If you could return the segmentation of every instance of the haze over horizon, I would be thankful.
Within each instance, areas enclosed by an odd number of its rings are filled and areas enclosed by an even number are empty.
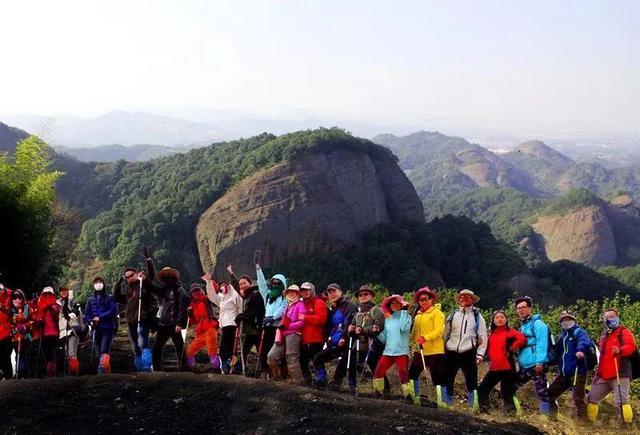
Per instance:
[[[11,67],[0,72],[0,113],[58,116],[65,113],[89,119],[116,109],[132,112],[147,112],[205,123],[216,129],[236,118],[279,121],[284,125],[304,125],[334,120],[357,133],[369,135],[386,131],[404,133],[421,127],[456,134],[494,131],[506,135],[640,136],[640,79],[640,31],[635,24],[640,21],[640,3],[632,1],[504,2],[493,1],[427,2],[245,2],[167,1],[115,2],[75,1],[61,2],[27,1],[6,3],[0,21],[0,37],[4,42],[3,58]]]

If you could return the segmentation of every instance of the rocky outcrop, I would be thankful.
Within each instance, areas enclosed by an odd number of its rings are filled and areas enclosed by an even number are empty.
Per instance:
[[[502,186],[509,187],[523,191],[526,191],[530,182],[528,177],[523,171],[519,171],[508,163],[484,149],[479,148],[466,150],[457,154],[456,157],[460,165],[460,171],[472,179],[479,187],[498,186]]]
[[[533,230],[543,238],[546,255],[551,261],[555,261],[564,259],[593,266],[615,264],[617,260],[617,253],[615,240],[611,224],[605,208],[599,205],[587,206],[563,215],[541,216],[532,226]]]
[[[379,224],[407,221],[424,222],[423,208],[412,185],[393,159],[373,159],[369,154],[337,149],[329,154],[316,153],[303,155],[290,162],[285,162],[261,171],[241,181],[213,204],[201,217],[197,227],[196,234],[201,263],[204,270],[222,277],[227,262],[233,259],[236,272],[251,273],[251,261],[254,250],[262,249],[262,264],[266,267],[282,264],[297,257],[314,254],[334,252],[361,244],[363,233]]]

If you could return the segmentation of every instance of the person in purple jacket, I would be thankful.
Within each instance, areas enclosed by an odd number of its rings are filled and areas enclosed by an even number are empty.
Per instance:
[[[117,328],[117,304],[113,296],[106,293],[104,280],[100,277],[96,277],[93,282],[94,294],[87,300],[84,315],[86,322],[92,324],[93,344],[99,352],[99,360],[98,373],[111,373],[110,358],[110,354],[111,344]]]
[[[294,384],[303,385],[304,381],[299,361],[300,357],[300,352],[301,336],[304,322],[299,316],[306,313],[306,308],[300,296],[300,288],[296,285],[291,285],[284,291],[284,296],[287,301],[287,306],[277,331],[275,342],[267,356],[267,360],[273,375],[271,378],[277,380],[281,378],[280,373],[280,369],[283,357],[286,357],[286,361],[289,377],[287,382]]]

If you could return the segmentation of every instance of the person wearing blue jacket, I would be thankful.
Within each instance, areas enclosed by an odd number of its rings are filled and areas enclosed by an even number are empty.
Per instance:
[[[556,360],[558,368],[558,374],[549,387],[549,398],[552,406],[551,411],[553,415],[557,414],[556,399],[566,391],[571,389],[574,407],[574,417],[579,420],[584,420],[586,416],[585,387],[587,373],[589,368],[587,362],[587,353],[593,348],[593,343],[587,332],[577,325],[576,318],[571,312],[564,311],[560,314],[559,321],[562,331],[557,341],[557,347]]]
[[[313,364],[315,371],[316,388],[321,389],[325,389],[327,382],[327,372],[325,364],[340,357],[345,358],[349,358],[344,352],[348,352],[347,339],[348,328],[357,312],[357,306],[346,297],[345,297],[339,285],[334,283],[328,285],[326,291],[328,296],[329,304],[327,322],[326,326],[327,330],[325,336],[327,337],[325,349],[315,355],[313,359]],[[338,391],[341,387],[342,380],[345,376],[347,371],[347,364],[341,360],[337,365],[334,374],[332,388]]]
[[[84,317],[86,322],[92,324],[93,344],[98,351],[99,359],[98,373],[111,373],[110,358],[110,354],[111,344],[117,328],[117,304],[114,297],[106,293],[104,280],[100,277],[96,277],[93,281],[94,294],[87,301],[85,306]]]
[[[533,308],[533,301],[529,296],[517,298],[515,302],[517,313],[521,323],[520,331],[527,339],[527,344],[520,351],[518,361],[520,366],[518,388],[532,380],[533,380],[537,397],[540,403],[540,412],[544,415],[549,416],[551,412],[551,402],[549,398],[549,394],[546,374],[548,369],[549,357],[548,358],[550,330],[547,324],[543,322],[539,314],[532,314]]]
[[[257,280],[259,292],[264,301],[265,307],[265,315],[263,321],[262,336],[258,348],[261,376],[266,379],[270,374],[270,370],[267,359],[267,354],[274,344],[277,330],[281,320],[286,310],[288,303],[283,294],[285,288],[287,288],[287,281],[284,275],[280,274],[274,274],[268,284],[260,265],[260,255],[258,250],[254,255],[254,261],[256,268]]]
[[[373,382],[374,389],[378,395],[384,395],[384,377],[386,373],[394,364],[397,368],[404,397],[409,399],[416,405],[420,406],[420,398],[416,394],[413,385],[410,381],[408,369],[409,361],[409,339],[412,323],[412,318],[407,309],[408,305],[400,295],[394,294],[384,299],[381,304],[381,308],[385,316],[384,328],[378,336],[378,340],[384,344],[383,354],[379,360],[374,373]]]

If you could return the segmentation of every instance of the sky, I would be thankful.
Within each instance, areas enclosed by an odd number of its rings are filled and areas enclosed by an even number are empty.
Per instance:
[[[90,1],[1,1],[0,28],[0,113],[94,116],[116,109],[186,116],[202,111],[244,114],[270,118],[295,119],[316,118],[431,127],[460,126],[546,134],[562,131],[640,135],[640,1],[369,1]]]

